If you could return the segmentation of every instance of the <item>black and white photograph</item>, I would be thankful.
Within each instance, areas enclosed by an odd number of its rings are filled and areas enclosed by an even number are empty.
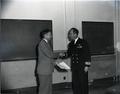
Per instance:
[[[1,66],[0,75],[0,86],[1,94],[120,94],[120,0],[0,0],[0,57],[0,68]]]

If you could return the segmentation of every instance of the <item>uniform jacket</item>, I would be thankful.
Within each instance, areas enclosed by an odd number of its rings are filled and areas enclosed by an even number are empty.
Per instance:
[[[54,54],[52,49],[49,43],[48,44],[45,40],[41,40],[38,46],[38,63],[37,72],[38,74],[47,75],[52,74],[52,73],[54,69],[54,60],[55,54]]]
[[[84,63],[87,62],[91,62],[91,58],[89,48],[87,42],[85,40],[78,38],[77,42],[74,44],[74,41],[72,41],[68,44],[67,57],[70,57],[71,59],[71,66],[72,70],[81,69],[82,69],[86,66],[89,66]]]

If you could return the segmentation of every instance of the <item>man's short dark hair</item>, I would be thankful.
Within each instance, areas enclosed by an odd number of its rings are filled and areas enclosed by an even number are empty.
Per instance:
[[[68,31],[73,31],[73,33],[78,35],[79,34],[79,30],[75,28],[72,28]]]
[[[50,29],[46,29],[40,32],[40,38],[43,39],[45,34],[49,33],[50,32],[52,31]]]

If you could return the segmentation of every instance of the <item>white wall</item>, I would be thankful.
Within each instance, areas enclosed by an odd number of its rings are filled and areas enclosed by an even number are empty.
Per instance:
[[[35,60],[29,60],[25,61],[19,61],[15,62],[17,61],[7,62],[2,62],[1,65],[1,76],[2,76],[1,80],[2,88],[5,89],[9,89],[20,88],[27,87],[36,86],[36,79],[34,75],[35,75],[34,72],[35,68],[35,64],[36,64]]]
[[[117,42],[119,42],[120,44],[120,1],[117,1],[116,5],[117,9],[116,12],[117,10],[116,17],[117,17],[116,20],[117,24],[116,28],[117,34]],[[120,51],[118,51],[117,54],[117,74],[120,75]]]
[[[73,27],[75,27],[75,1],[73,0],[66,0],[65,5],[65,33],[66,39],[67,43],[66,41],[67,44],[65,45],[67,45],[69,41],[68,42],[67,36],[68,30]]]
[[[118,35],[119,41],[120,43],[120,1],[119,2],[119,18],[118,16],[119,20],[119,28],[118,26],[119,30],[118,32],[119,32],[118,34],[119,36]],[[119,76],[120,74],[120,53],[119,51],[118,59],[119,65],[119,69],[118,67],[119,71]]]

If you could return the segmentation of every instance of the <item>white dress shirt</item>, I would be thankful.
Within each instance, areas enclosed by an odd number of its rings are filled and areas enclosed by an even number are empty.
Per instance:
[[[44,38],[43,40],[47,43],[48,43],[48,40]]]
[[[78,39],[78,37],[77,37],[74,42],[75,45]]]

